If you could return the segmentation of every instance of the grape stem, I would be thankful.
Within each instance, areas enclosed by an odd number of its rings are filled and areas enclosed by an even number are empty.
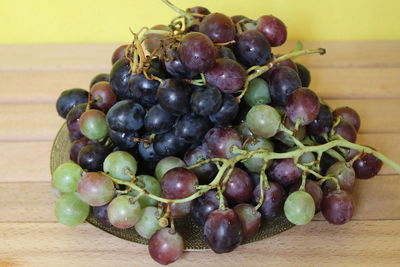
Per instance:
[[[192,14],[181,9],[172,4],[170,1],[166,0],[162,0],[163,4],[164,2],[165,4],[176,12],[180,14],[183,17],[187,19],[186,29],[194,25],[198,24],[198,22]]]

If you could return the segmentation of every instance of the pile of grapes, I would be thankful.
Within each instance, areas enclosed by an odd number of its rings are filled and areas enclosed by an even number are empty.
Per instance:
[[[109,74],[102,73],[91,79],[89,92],[82,89],[72,89],[62,92],[56,103],[57,113],[66,120],[71,142],[70,162],[62,164],[53,173],[52,184],[59,197],[56,206],[56,216],[61,223],[71,226],[83,223],[91,212],[102,226],[123,229],[134,228],[139,235],[147,239],[151,258],[162,264],[168,264],[178,259],[184,251],[184,242],[174,221],[188,216],[202,228],[206,242],[215,253],[225,253],[234,250],[243,240],[257,234],[262,222],[284,215],[294,225],[308,224],[319,210],[330,224],[342,224],[350,221],[354,208],[351,193],[356,178],[367,179],[377,175],[384,161],[399,171],[400,167],[372,148],[355,144],[357,133],[360,127],[360,116],[350,107],[341,107],[332,111],[309,87],[311,77],[307,68],[291,60],[299,56],[313,53],[324,54],[324,49],[303,49],[300,42],[290,53],[283,55],[272,54],[271,48],[284,44],[287,37],[286,27],[282,21],[271,15],[262,16],[256,20],[241,16],[229,17],[221,13],[212,13],[205,7],[193,7],[184,11],[162,0],[180,14],[168,25],[159,25],[133,33],[132,43],[118,47],[112,55],[112,67]]]

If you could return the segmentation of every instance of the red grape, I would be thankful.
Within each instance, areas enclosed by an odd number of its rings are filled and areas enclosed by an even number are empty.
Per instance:
[[[206,72],[206,78],[207,82],[214,86],[215,86],[225,93],[233,93],[237,91],[243,87],[246,79],[246,73],[244,69],[240,64],[235,61],[231,59],[223,58],[216,59],[216,63],[213,68]]]
[[[249,176],[246,172],[239,168],[235,167],[231,174],[231,175],[226,185],[226,188],[224,192],[224,196],[228,199],[229,203],[236,204],[247,202],[251,200],[253,189],[253,184]]]
[[[320,105],[319,100],[316,94],[311,90],[307,88],[300,88],[293,92],[288,98],[288,102],[286,107],[286,111],[289,118],[295,123],[299,120],[301,121],[300,125],[309,125],[312,121],[316,119],[319,113]]]
[[[260,212],[256,211],[252,205],[248,204],[239,204],[234,207],[234,211],[238,216],[241,222],[243,229],[243,236],[244,238],[248,238],[256,234],[260,228],[261,224],[261,216]]]
[[[279,19],[271,15],[267,15],[269,16],[262,16],[258,19],[257,24],[257,30],[261,32],[267,39],[273,48],[274,47],[282,45],[286,40],[287,38],[287,32],[285,24]]]
[[[333,111],[333,115],[336,119],[336,117],[340,116],[345,120],[349,122],[356,130],[357,131],[359,131],[360,127],[360,117],[358,113],[353,109],[349,107],[339,107],[341,108],[337,108]]]
[[[184,247],[184,243],[183,239],[180,234],[176,232],[170,228],[164,228],[159,230],[155,233],[153,235],[150,239],[148,245],[149,252],[152,258],[159,263],[166,265],[171,263],[177,260],[183,253]]]
[[[339,191],[334,191],[329,193],[324,197],[322,202],[321,209],[323,215],[328,222],[336,225],[343,224],[351,220],[353,213],[353,209],[354,211],[352,196],[345,191],[341,190]]]
[[[201,22],[199,27],[199,31],[209,36],[212,41],[216,43],[224,43],[235,39],[235,27],[231,19],[225,15],[220,13],[213,13],[206,16]]]
[[[363,153],[353,164],[353,166],[355,173],[356,178],[365,179],[371,178],[377,175],[379,172],[383,164],[383,162],[379,159],[373,155],[368,153]]]

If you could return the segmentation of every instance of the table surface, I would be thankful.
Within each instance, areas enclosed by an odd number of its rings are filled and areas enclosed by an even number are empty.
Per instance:
[[[42,45],[0,45],[0,266],[147,266],[158,266],[148,254],[147,246],[136,244],[117,238],[87,224],[72,228],[57,223],[54,214],[55,198],[51,192],[49,162],[52,141],[63,122],[56,114],[54,102],[62,90],[77,87],[87,88],[90,80],[97,73],[110,71],[110,56],[117,44],[48,44]],[[329,225],[319,214],[309,225],[296,227],[279,235],[257,242],[241,246],[231,253],[218,255],[210,251],[187,252],[172,266],[219,266],[316,265],[400,265],[400,175],[385,165],[379,176],[373,179],[356,182],[354,193],[356,208],[352,221],[342,226]],[[328,50],[326,56],[310,55],[300,59],[312,72],[312,88],[333,107],[348,106],[355,108],[361,116],[362,120],[358,143],[370,145],[400,163],[400,41],[352,41],[348,42],[304,42],[306,48],[324,47]],[[289,43],[276,51],[289,51],[294,44]]]

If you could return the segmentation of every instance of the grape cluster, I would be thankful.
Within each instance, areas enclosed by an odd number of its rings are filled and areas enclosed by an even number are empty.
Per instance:
[[[138,234],[147,239],[151,258],[162,264],[168,264],[178,259],[183,252],[184,242],[173,222],[189,215],[203,229],[206,242],[215,253],[225,253],[234,250],[243,240],[257,234],[263,220],[269,220],[284,214],[291,223],[298,225],[309,223],[317,212],[321,211],[327,221],[333,224],[343,224],[351,219],[354,208],[351,192],[356,178],[365,179],[376,176],[386,158],[371,148],[355,144],[360,125],[360,116],[351,107],[343,107],[332,110],[309,87],[312,76],[306,67],[291,60],[298,56],[313,53],[324,53],[324,49],[304,50],[298,47],[286,55],[273,54],[271,48],[284,44],[287,38],[286,26],[282,21],[271,15],[252,20],[244,16],[229,17],[221,13],[211,13],[206,7],[195,7],[182,11],[165,0],[164,2],[182,15],[167,25],[158,25],[135,34],[132,43],[118,47],[112,55],[112,67],[109,74],[100,73],[90,81],[89,92],[82,89],[65,90],[58,99],[56,107],[59,115],[65,118],[72,144],[70,152],[71,162],[60,165],[53,174],[52,185],[61,195],[56,205],[56,216],[62,224],[73,226],[83,223],[91,211],[102,226],[126,229],[134,227]]]

